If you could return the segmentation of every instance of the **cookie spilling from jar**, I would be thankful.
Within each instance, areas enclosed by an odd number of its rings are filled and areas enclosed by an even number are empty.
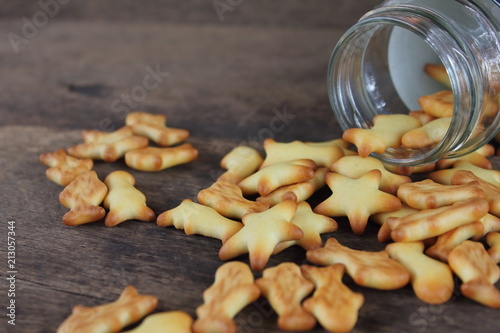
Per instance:
[[[449,88],[430,95],[422,96],[417,100],[421,110],[411,111],[407,114],[378,114],[372,120],[373,125],[369,128],[351,128],[344,131],[342,138],[348,142],[355,145],[360,156],[365,157],[373,153],[382,154],[389,150],[399,151],[430,150],[444,139],[450,127],[454,110],[454,98],[450,83],[445,68],[441,65],[427,64],[424,71],[432,78]],[[500,95],[489,97],[486,101],[481,122],[478,127],[478,134],[484,124],[496,116],[500,108]]]

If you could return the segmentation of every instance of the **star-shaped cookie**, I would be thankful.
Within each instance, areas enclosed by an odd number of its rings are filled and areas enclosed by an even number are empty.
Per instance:
[[[376,213],[396,211],[400,209],[402,205],[401,201],[397,197],[379,190],[379,186],[381,178],[381,171],[374,169],[358,179],[351,178],[335,173],[328,173],[325,177],[326,182],[332,191],[331,196],[314,208],[314,212],[320,214],[333,217],[344,216],[348,217],[353,232],[357,234],[362,234],[365,230],[368,219],[371,215]]]
[[[338,227],[336,221],[326,216],[314,213],[308,203],[304,201],[298,203],[297,210],[291,221],[291,223],[295,224],[303,231],[304,235],[301,239],[279,243],[276,247],[274,252],[275,254],[293,245],[298,245],[306,250],[310,250],[322,247],[323,243],[320,234],[335,231]]]
[[[291,200],[286,200],[263,212],[246,214],[242,219],[244,227],[224,243],[219,252],[219,259],[226,260],[236,257],[245,253],[249,253],[250,263],[251,268],[256,271],[260,271],[265,267],[277,244],[281,242],[300,239],[303,235],[302,230],[294,224],[290,222],[296,212],[297,204]]]

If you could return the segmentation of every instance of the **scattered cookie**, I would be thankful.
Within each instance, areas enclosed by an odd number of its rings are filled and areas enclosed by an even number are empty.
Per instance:
[[[436,165],[437,169],[446,169],[451,167],[459,161],[463,161],[468,162],[478,167],[486,169],[493,169],[492,162],[487,158],[495,154],[495,149],[491,144],[486,144],[480,148],[475,151],[460,157],[455,158],[443,159],[437,161]]]
[[[149,295],[142,295],[138,293],[136,288],[132,286],[127,286],[122,292],[119,298],[114,302],[93,307],[89,307],[78,305],[74,306],[71,315],[57,328],[57,333],[77,333],[110,332],[118,332],[127,326],[136,322],[151,312],[157,307],[158,301],[156,297]]]
[[[438,236],[435,244],[428,248],[424,253],[431,257],[446,263],[448,262],[448,257],[451,251],[456,247],[466,240],[476,236],[484,234],[484,227],[481,222],[477,221],[460,226],[447,232],[443,234]]]
[[[322,167],[315,169],[314,177],[306,181],[281,187],[277,189],[265,196],[258,197],[255,201],[267,203],[269,206],[273,206],[285,200],[292,200],[299,202],[307,200],[320,189],[326,185],[325,176],[329,169]]]
[[[371,252],[367,251],[355,250],[342,245],[334,238],[329,238],[326,243],[325,247],[307,251],[307,258],[310,262],[318,265],[327,266],[335,264],[343,264],[346,268],[347,272],[358,285],[371,288],[386,290],[398,289],[406,285],[410,279],[410,274],[402,265],[390,258],[386,251]]]
[[[316,320],[314,316],[303,308],[301,302],[306,297],[314,290],[314,284],[302,276],[300,267],[294,263],[286,262],[277,266],[265,269],[260,279],[256,280],[256,283],[262,291],[262,295],[268,299],[272,307],[278,315],[278,326],[281,330],[292,331],[304,331],[313,329],[316,324]]]
[[[484,236],[489,233],[492,232],[499,232],[500,230],[500,218],[497,217],[491,214],[486,214],[486,215],[478,220],[483,226],[483,232],[473,237],[473,240],[478,241]]]
[[[132,126],[133,134],[145,137],[152,141],[158,145],[164,147],[168,147],[180,143],[184,141],[188,138],[190,134],[187,130],[183,129],[167,127],[155,125],[148,123],[137,123]]]
[[[301,159],[273,164],[261,169],[238,183],[243,192],[244,195],[258,194],[262,196],[265,196],[280,187],[309,180],[314,177],[314,172],[316,168],[316,165],[314,161],[307,159]]]
[[[372,153],[384,153],[387,148],[398,148],[401,144],[401,139],[404,134],[414,129],[421,127],[422,125],[418,119],[409,115],[399,114],[390,114],[392,115],[379,114],[374,117],[373,121],[374,125],[371,129],[355,128],[348,129],[343,133],[342,138],[346,141],[352,143],[357,147],[359,155],[363,157],[366,157]]]
[[[68,155],[65,149],[61,149],[50,153],[41,154],[39,157],[41,163],[49,167],[46,171],[46,175],[48,179],[62,186],[66,186],[78,176],[89,171],[93,168],[93,159],[81,159]]]
[[[460,289],[463,295],[477,302],[493,308],[500,308],[500,291],[494,285],[500,278],[500,268],[489,255],[482,243],[471,241],[464,241],[461,245],[457,246],[450,254],[448,258],[449,264],[453,271],[459,276],[462,281]]]
[[[436,163],[430,163],[430,164],[415,166],[403,166],[395,165],[383,164],[384,168],[388,171],[389,171],[398,175],[409,176],[415,174],[419,174],[428,173],[435,170],[436,166]]]
[[[149,142],[147,138],[133,135],[134,136],[128,136],[113,142],[92,142],[79,144],[68,148],[67,150],[70,155],[80,158],[88,158],[98,160],[103,160],[106,162],[113,162],[124,156],[127,152],[148,146]]]
[[[388,226],[386,222],[389,217],[402,217],[420,212],[420,210],[413,208],[403,204],[400,210],[392,212],[382,213],[378,213],[371,216],[369,220],[373,221],[381,226],[378,233],[377,238],[379,242],[387,242],[391,240],[391,230]]]
[[[139,326],[131,330],[122,333],[166,333],[164,332],[173,333],[192,333],[191,328],[193,321],[192,317],[185,312],[181,311],[170,311],[166,312],[162,312],[153,314],[146,317]]]
[[[372,170],[365,175],[357,179],[353,179],[336,173],[328,173],[325,177],[326,182],[332,191],[331,196],[314,208],[314,212],[320,214],[332,217],[347,216],[353,232],[358,235],[364,232],[369,217],[376,213],[396,211],[400,209],[402,205],[400,200],[393,195],[383,192],[378,189],[382,175],[379,170]]]
[[[154,125],[159,126],[166,126],[167,117],[162,114],[154,114],[146,112],[140,111],[133,112],[129,112],[126,116],[125,121],[126,125],[130,126],[141,123],[145,123]]]
[[[250,213],[243,216],[242,220],[244,227],[224,243],[219,252],[219,258],[225,261],[249,252],[250,265],[253,270],[260,271],[265,267],[270,257],[273,253],[275,246],[281,242],[301,239],[304,235],[301,229],[294,224],[290,222],[296,212],[297,204],[291,200],[287,200],[261,213]]]
[[[472,198],[484,198],[484,192],[476,185],[471,183],[462,185],[445,185],[437,183],[429,179],[426,179],[418,182],[404,184],[399,187],[397,194],[398,198],[404,203],[411,207],[418,209],[429,209],[447,206],[459,201],[465,201]]]
[[[62,219],[65,225],[74,226],[100,220],[105,216],[106,212],[104,208],[100,206],[105,197],[108,192],[108,188],[103,182],[99,180],[96,171],[90,171],[77,177],[68,185],[62,191],[59,196],[59,200],[62,205],[71,210],[65,214]]]
[[[109,227],[115,226],[128,220],[153,221],[156,217],[154,212],[146,204],[146,198],[144,194],[134,187],[135,183],[135,178],[129,173],[125,171],[114,171],[107,176],[104,181],[108,188],[108,193],[105,198],[103,204],[109,211],[105,219],[105,225]]]
[[[425,73],[435,80],[441,83],[449,88],[451,88],[451,83],[448,75],[444,66],[439,64],[425,64],[424,69]]]
[[[498,232],[492,232],[487,235],[486,240],[487,243],[490,247],[488,251],[488,253],[493,260],[493,261],[497,263],[497,264],[500,263],[500,233]]]
[[[220,166],[226,170],[217,180],[238,184],[237,183],[251,175],[258,170],[262,163],[263,159],[258,151],[253,148],[246,146],[238,146],[225,155],[221,161]]]
[[[454,98],[452,90],[443,90],[436,93],[429,95],[419,97],[418,102],[422,109],[427,113],[433,116],[438,118],[451,117],[453,114],[454,102]]]
[[[491,170],[478,167],[468,162],[463,161],[459,161],[454,164],[453,168],[449,169],[435,171],[429,174],[429,178],[438,183],[449,185],[451,184],[451,179],[455,172],[462,170],[466,170],[472,172],[476,176],[496,186],[500,186],[500,171],[496,170]]]
[[[301,269],[303,276],[315,284],[315,290],[313,296],[305,300],[303,303],[304,308],[315,316],[319,323],[326,329],[331,332],[348,332],[352,330],[357,323],[358,315],[358,311],[364,303],[364,295],[351,291],[342,281],[345,270],[345,266],[341,264],[336,264],[326,267],[316,267],[302,264]]]
[[[214,282],[203,294],[204,305],[199,306],[196,310],[197,318],[194,323],[192,328],[194,333],[236,333],[237,329],[236,325],[233,320],[234,316],[246,306],[256,300],[261,294],[260,288],[254,283],[253,273],[245,263],[234,261],[222,265],[217,269]]]
[[[366,174],[371,170],[376,169],[380,171],[382,175],[379,187],[382,191],[395,195],[396,195],[398,189],[402,184],[409,183],[412,181],[409,177],[401,175],[395,174],[387,170],[381,161],[373,157],[349,156],[340,159],[331,166],[331,170],[347,177],[354,178],[358,178]]]
[[[200,191],[197,196],[198,202],[204,205],[211,207],[223,216],[230,218],[240,219],[247,213],[261,212],[269,208],[269,204],[266,202],[258,202],[249,200],[243,197],[242,190],[237,184],[230,182],[218,180],[208,188]]]
[[[389,217],[386,222],[389,228],[392,230],[391,235],[392,239],[397,242],[409,242],[423,240],[436,236],[438,236],[459,226],[474,222],[485,216],[488,211],[488,203],[483,198],[475,198],[461,202],[457,202],[452,205],[433,209],[424,210],[420,212],[403,217]]]
[[[407,148],[416,149],[420,149],[435,145],[442,141],[446,134],[449,128],[451,121],[451,117],[446,117],[444,118],[439,118],[429,122],[421,127],[411,130],[405,133],[402,137],[402,145]]]
[[[461,185],[471,183],[477,185],[484,193],[484,198],[488,201],[489,205],[489,212],[495,216],[500,217],[500,187],[482,179],[474,174],[473,172],[465,170],[461,170],[454,172],[450,179],[450,183],[453,185]]]
[[[406,242],[402,243],[392,243],[386,246],[386,250],[392,258],[402,264],[410,273],[412,286],[415,293],[418,298],[423,301],[430,304],[442,304],[449,300],[453,294],[454,288],[454,284],[453,275],[451,269],[445,264],[429,257],[424,254],[424,244],[421,242]]]
[[[304,201],[298,203],[296,212],[292,218],[291,222],[300,228],[303,232],[303,237],[297,240],[282,242],[276,245],[274,252],[274,254],[278,253],[291,246],[296,245],[300,246],[307,251],[308,250],[319,248],[323,246],[323,242],[320,235],[323,233],[333,232],[337,230],[338,226],[335,220],[320,214],[315,214],[308,203]]]
[[[164,212],[157,217],[157,224],[162,227],[173,226],[178,229],[183,229],[185,233],[189,235],[194,234],[198,234],[214,238],[219,239],[224,243],[240,230],[244,226],[240,222],[234,221],[222,216],[218,213],[213,208],[196,203],[189,199],[184,199],[180,205],[174,208]]]
[[[175,166],[188,163],[194,161],[198,156],[198,150],[188,143],[186,143],[179,146],[166,148],[150,147],[143,148],[130,151],[125,154],[125,163],[130,167],[137,170],[151,172],[160,171]]]
[[[278,142],[268,137],[263,143],[266,154],[265,160],[261,166],[263,168],[270,165],[294,160],[307,159],[313,160],[318,167],[326,167],[328,168],[336,161],[345,155],[341,147],[333,144],[325,145],[318,145],[310,144],[299,141],[295,141],[288,143],[282,143]]]
[[[131,126],[125,126],[113,132],[109,132],[94,130],[82,130],[82,138],[85,143],[112,143],[121,140],[134,134]]]

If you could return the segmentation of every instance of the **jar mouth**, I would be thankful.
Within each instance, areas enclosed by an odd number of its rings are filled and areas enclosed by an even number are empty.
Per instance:
[[[343,36],[332,53],[328,71],[328,90],[330,102],[338,123],[343,130],[351,128],[372,128],[373,118],[378,114],[394,114],[412,111],[402,99],[389,72],[388,50],[391,37],[398,30],[415,36],[429,47],[447,70],[453,92],[454,108],[451,123],[444,138],[438,143],[423,149],[391,148],[382,154],[372,153],[384,163],[405,166],[413,166],[432,163],[442,158],[460,156],[479,147],[470,147],[463,144],[475,135],[474,129],[482,122],[481,112],[472,112],[477,108],[481,108],[484,89],[482,82],[477,82],[481,69],[472,61],[474,55],[467,45],[461,42],[459,34],[451,23],[429,12],[406,8],[398,10],[382,8],[369,13]]]

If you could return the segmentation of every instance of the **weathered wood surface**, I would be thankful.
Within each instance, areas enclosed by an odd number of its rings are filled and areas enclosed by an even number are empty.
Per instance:
[[[340,137],[340,132],[331,113],[326,94],[326,66],[331,49],[343,31],[376,1],[357,4],[343,0],[340,12],[326,2],[311,3],[293,1],[295,8],[273,15],[254,4],[243,3],[227,15],[227,21],[219,22],[210,4],[183,21],[154,11],[138,11],[142,19],[128,21],[132,8],[116,9],[116,20],[107,20],[112,12],[101,12],[84,6],[83,17],[73,20],[80,5],[74,4],[52,21],[15,54],[5,37],[0,40],[1,71],[0,86],[0,210],[2,214],[1,275],[1,332],[52,332],[68,316],[75,303],[90,306],[113,301],[127,284],[133,284],[142,292],[157,295],[160,301],[158,311],[183,310],[194,316],[196,307],[202,303],[202,293],[212,283],[215,271],[222,263],[217,257],[220,241],[200,236],[187,236],[180,230],[159,227],[154,223],[131,221],[109,229],[101,222],[70,228],[62,224],[61,217],[67,210],[58,203],[58,196],[62,188],[45,178],[45,167],[38,162],[38,154],[80,143],[80,130],[88,128],[108,130],[122,126],[125,112],[137,109],[167,114],[170,126],[189,129],[193,135],[187,140],[199,149],[200,157],[195,162],[156,173],[144,173],[131,170],[121,161],[114,163],[97,162],[94,168],[102,180],[112,170],[127,170],[136,177],[138,187],[147,197],[149,206],[158,214],[177,205],[185,198],[195,199],[198,191],[209,186],[222,171],[219,166],[220,158],[236,145],[245,144],[260,148],[263,138],[271,136],[280,141],[299,140],[319,141]],[[497,332],[500,326],[499,312],[474,303],[457,293],[446,305],[430,306],[417,300],[410,287],[388,292],[357,287],[346,277],[348,286],[366,295],[354,332]],[[16,327],[8,325],[6,315],[6,236],[8,220],[16,220]],[[236,319],[240,332],[277,332],[275,315],[262,298],[239,313]],[[340,230],[323,238],[335,236],[343,243],[356,248],[378,250],[385,246],[376,241],[376,227],[371,224],[363,237],[353,235],[344,219],[338,219]],[[157,88],[148,90],[145,98],[132,100],[127,108],[124,95],[143,85],[144,77],[157,67],[165,74]],[[11,5],[13,13],[0,26],[3,35],[10,31],[19,32],[22,23],[18,17],[36,12],[37,7],[24,9]],[[268,267],[284,261],[306,263],[304,250],[293,247],[271,258]],[[301,19],[300,8],[305,8],[308,19],[295,26],[289,22]],[[331,21],[339,24],[326,24],[325,13],[332,9]],[[181,5],[184,16],[190,11]],[[92,20],[90,13],[101,13]],[[318,326],[313,332],[325,332]],[[310,15],[319,17],[316,24]],[[247,262],[247,256],[238,259]]]

